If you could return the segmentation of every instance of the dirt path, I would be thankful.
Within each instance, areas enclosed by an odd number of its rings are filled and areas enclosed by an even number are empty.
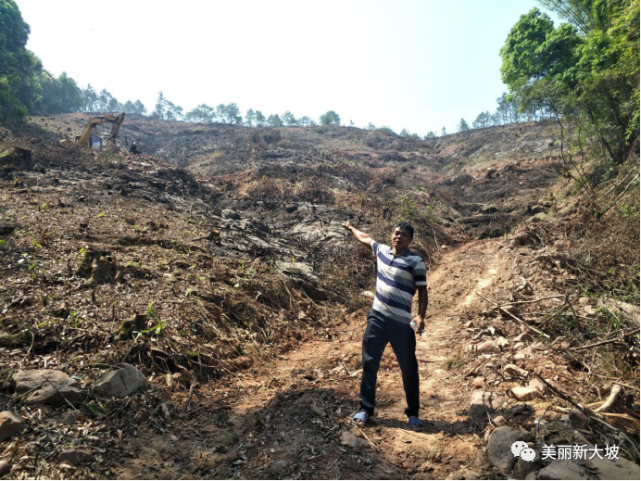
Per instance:
[[[253,373],[238,373],[235,386],[202,386],[203,399],[219,398],[219,409],[201,414],[190,420],[177,418],[162,436],[146,427],[131,445],[132,459],[127,460],[117,474],[119,478],[169,478],[192,477],[228,478],[467,478],[492,475],[483,450],[482,432],[467,416],[471,388],[463,375],[472,368],[464,359],[464,324],[471,313],[478,310],[476,292],[491,288],[493,284],[509,280],[508,258],[498,247],[500,242],[495,239],[470,243],[443,255],[440,265],[428,274],[430,305],[426,332],[419,340],[417,350],[421,375],[422,418],[427,422],[422,433],[408,431],[403,413],[405,402],[399,368],[389,345],[384,355],[379,378],[377,414],[364,431],[351,427],[350,417],[356,409],[360,379],[360,345],[365,325],[366,309],[348,316],[336,329],[326,331],[327,339],[309,342]],[[364,446],[355,448],[342,442],[350,430]]]

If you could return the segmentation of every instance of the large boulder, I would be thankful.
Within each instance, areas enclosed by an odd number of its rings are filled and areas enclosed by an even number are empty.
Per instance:
[[[117,365],[119,369],[110,372],[103,376],[94,387],[95,391],[105,396],[111,397],[124,398],[136,392],[141,389],[147,388],[149,384],[144,374],[131,364],[124,363]]]
[[[10,411],[2,411],[0,414],[0,442],[4,441],[8,439],[16,434],[22,430],[25,424],[21,417],[14,413]]]
[[[512,451],[512,446],[517,440],[525,443],[533,441],[534,437],[532,433],[526,432],[512,427],[502,426],[493,431],[488,441],[487,450],[490,461],[494,466],[506,476],[510,475],[518,459]]]
[[[61,371],[51,370],[33,370],[29,371],[20,371],[14,374],[11,380],[11,383],[16,393],[21,394],[26,394],[25,401],[27,405],[46,404],[50,404],[56,406],[68,405],[70,404],[75,405],[80,403],[84,400],[84,396],[77,381]]]

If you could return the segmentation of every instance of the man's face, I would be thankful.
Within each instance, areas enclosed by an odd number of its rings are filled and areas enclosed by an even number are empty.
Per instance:
[[[392,235],[392,243],[396,250],[401,252],[408,248],[412,240],[410,236],[410,231],[396,227]]]

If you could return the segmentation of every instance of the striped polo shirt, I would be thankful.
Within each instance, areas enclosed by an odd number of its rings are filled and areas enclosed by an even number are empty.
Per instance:
[[[392,247],[374,242],[372,247],[377,259],[377,274],[376,293],[372,308],[379,313],[402,323],[408,324],[412,321],[411,308],[414,295],[418,286],[427,286],[426,277],[426,267],[422,258],[408,249],[402,256],[395,256]]]

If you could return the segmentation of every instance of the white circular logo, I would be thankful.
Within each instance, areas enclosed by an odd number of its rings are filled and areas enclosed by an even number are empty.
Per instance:
[[[536,454],[534,450],[528,447],[520,451],[520,457],[525,461],[530,462],[534,461],[536,457]]]
[[[515,441],[512,445],[511,450],[513,454],[515,457],[519,457],[524,449],[528,448],[528,445],[523,441]]]

